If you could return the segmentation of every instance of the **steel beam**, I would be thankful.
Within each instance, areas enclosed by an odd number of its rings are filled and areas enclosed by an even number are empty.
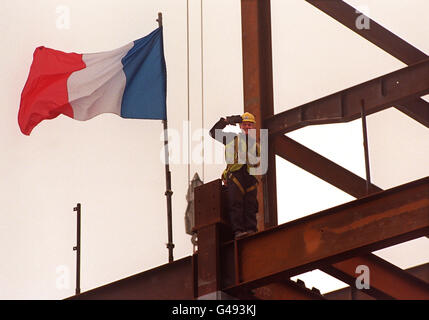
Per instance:
[[[69,300],[179,300],[194,299],[195,295],[195,268],[196,266],[193,255],[173,262],[117,281],[69,298]]]
[[[271,11],[270,0],[241,0],[242,40],[243,66],[243,84],[244,110],[255,115],[257,119],[257,129],[265,128],[264,120],[274,114],[273,95],[272,54],[271,29]],[[276,173],[275,156],[273,151],[269,149],[268,162],[268,170],[266,175],[262,180],[258,187],[258,200],[259,204],[258,223],[258,229],[263,230],[264,228],[277,225]]]
[[[359,11],[343,1],[339,0],[305,0],[322,11],[372,43],[406,64],[410,65],[427,59],[427,55],[402,39]],[[359,17],[368,20],[370,28],[358,28],[356,23]]]
[[[282,282],[271,283],[267,285],[253,290],[253,293],[255,297],[261,300],[326,300],[320,293],[302,286],[295,282],[290,280],[287,280]]]
[[[399,103],[399,104],[395,106],[395,108],[427,127],[429,127],[429,105],[425,100],[421,99],[415,99],[411,101],[407,101],[404,103]]]
[[[358,118],[361,116],[361,105],[364,103],[367,115],[380,111],[413,98],[422,96],[429,93],[429,59],[422,62],[404,68],[333,94],[317,100],[275,115],[266,121],[266,125],[271,135],[282,134],[304,127],[308,125],[349,122]]]
[[[204,227],[198,230],[198,269],[198,276],[197,287],[198,285],[197,296],[199,297],[214,293],[215,292],[220,291],[220,282],[221,280],[219,254],[219,226],[216,224]]]
[[[429,284],[415,277],[398,267],[372,254],[367,254],[335,263],[329,266],[322,267],[321,270],[347,283],[351,286],[355,287],[356,278],[361,274],[356,272],[358,266],[367,266],[369,273],[369,289],[362,289],[363,292],[372,296],[378,299],[388,299],[390,298],[404,300],[429,300]]]
[[[237,277],[234,271],[234,262],[236,258],[235,251],[229,252],[224,251],[224,243],[229,243],[236,244],[232,239],[232,235],[229,226],[229,220],[226,214],[226,209],[222,204],[222,185],[221,180],[216,180],[198,187],[195,190],[195,218],[196,224],[195,229],[198,233],[198,250],[197,259],[198,263],[197,292],[198,297],[207,297],[212,295],[217,292],[221,292],[222,288],[234,284]],[[243,290],[234,292],[234,297],[241,299],[323,299],[320,293],[305,288],[290,280],[286,280],[260,288],[253,293],[248,290]]]
[[[366,185],[366,181],[362,178],[306,147],[300,144],[294,140],[284,135],[279,135],[272,138],[273,147],[277,155],[305,170],[310,173],[327,182],[356,198],[360,198],[367,195]],[[370,188],[370,193],[379,192],[383,190],[372,184]]]
[[[426,298],[425,291],[429,291],[429,286],[407,274],[404,275],[402,270],[394,266],[390,267],[385,265],[389,263],[380,262],[381,258],[371,255],[370,256],[358,257],[329,266],[323,267],[321,270],[351,285],[354,285],[356,265],[367,265],[371,271],[372,276],[376,270],[378,279],[389,279],[388,285],[394,286],[391,288],[380,290],[380,285],[375,284],[371,275],[371,291],[363,290],[363,291],[379,299],[397,298],[395,299]],[[300,144],[288,137],[283,136],[277,136],[273,139],[274,147],[278,155],[307,171],[332,184],[342,190],[358,198],[364,197],[366,195],[366,181],[360,177],[347,170]],[[371,186],[370,193],[383,191],[379,188],[373,185]],[[382,272],[381,267],[385,267],[390,272],[386,277]],[[348,270],[341,270],[342,266],[349,266]],[[423,286],[423,293],[417,289]],[[417,286],[416,290],[412,290],[415,284]],[[396,294],[396,289],[401,292]],[[263,288],[263,292],[268,291]]]
[[[361,36],[407,65],[415,64],[428,58],[426,54],[383,27],[376,22],[341,0],[305,0]],[[405,102],[400,107],[394,106],[399,110],[429,128],[429,103],[419,97]],[[358,28],[356,22],[358,18],[361,19],[363,18],[369,21],[369,28]]]
[[[198,238],[197,271],[197,296],[202,297],[220,291],[222,276],[220,265],[220,244],[227,239],[230,240],[232,233],[228,226],[228,218],[223,207],[222,190],[222,181],[219,179],[195,188],[195,228]]]
[[[404,270],[405,271],[415,277],[423,281],[429,285],[429,263],[417,266]],[[325,294],[324,297],[329,300],[351,300],[351,290],[350,286],[345,288],[341,289],[331,292]],[[357,300],[374,300],[374,298],[364,293],[364,290],[358,290],[356,296],[355,294]]]
[[[236,249],[231,245],[223,250],[236,251],[236,284],[226,288],[227,292],[232,292],[236,289],[245,287],[250,288],[259,287],[272,282],[306,272],[330,264],[387,247],[405,241],[420,237],[429,233],[429,177],[394,188],[284,224],[257,234],[236,241]]]
[[[328,300],[376,300],[375,298],[365,293],[364,290],[355,290],[348,286],[348,287],[343,288],[332,292],[327,293],[323,296]]]
[[[420,265],[407,269],[406,271],[416,277],[428,284],[429,284],[429,263],[425,263],[425,264]]]

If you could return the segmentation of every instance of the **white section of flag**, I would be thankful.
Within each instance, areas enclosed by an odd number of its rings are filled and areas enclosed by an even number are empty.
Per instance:
[[[88,120],[102,113],[113,113],[120,116],[122,99],[126,83],[126,79],[121,60],[134,45],[134,42],[112,51],[92,54],[83,54],[83,60],[87,67],[74,73],[69,78],[67,84],[69,99],[71,105],[74,113],[74,119],[83,121]]]

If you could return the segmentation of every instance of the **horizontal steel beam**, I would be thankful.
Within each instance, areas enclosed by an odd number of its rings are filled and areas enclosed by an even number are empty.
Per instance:
[[[358,266],[365,266],[368,271],[368,280],[369,288],[362,291],[378,299],[386,299],[390,298],[404,300],[429,300],[429,284],[415,277],[398,267],[380,258],[373,254],[369,254],[355,257],[326,266],[322,267],[321,270],[347,283],[351,286],[355,287],[356,278],[362,274],[356,272]]]
[[[364,254],[390,246],[398,243],[420,237],[429,233],[429,177],[422,179],[357,200],[279,226],[236,241],[235,244],[226,245],[223,250],[233,251],[235,256],[235,284],[224,290],[232,292],[237,288],[254,288],[305,272],[355,256]]]
[[[344,90],[330,95],[315,101],[303,105],[277,114],[265,121],[265,127],[269,129],[270,135],[279,134],[283,134],[309,125],[348,122],[357,119],[361,116],[361,107],[363,103],[367,115],[380,111],[413,98],[422,96],[429,93],[429,59],[425,61],[415,64]]]
[[[424,264],[423,264],[406,269],[406,271],[414,276],[414,277],[418,278],[428,284],[429,284],[429,262]]]
[[[271,141],[276,154],[288,161],[336,187],[354,197],[359,198],[366,196],[368,194],[366,187],[366,180],[342,167],[308,148],[300,144],[294,140],[284,135],[279,135],[274,137]],[[368,193],[372,193],[383,191],[380,188],[372,184]]]
[[[69,298],[69,300],[186,300],[193,299],[196,292],[194,276],[196,272],[195,268],[194,257],[190,256],[129,277],[91,290]]]
[[[295,282],[291,280],[286,280],[286,281],[271,283],[267,285],[253,290],[253,293],[255,297],[261,300],[326,300],[320,293],[302,286]]]
[[[404,270],[404,271],[417,278],[423,281],[427,284],[429,284],[429,263],[417,266]],[[324,294],[324,297],[329,300],[349,300],[352,298],[351,291],[351,286],[337,290]],[[355,290],[355,300],[373,300],[376,299],[364,293],[365,290]]]
[[[401,61],[408,65],[414,64],[429,58],[426,54],[383,27],[376,22],[346,3],[340,0],[305,0],[361,36]],[[429,103],[420,98],[415,98],[408,101],[403,102],[400,107],[394,106],[399,110],[429,128]],[[369,28],[358,28],[357,20],[362,21],[363,18],[369,23]]]

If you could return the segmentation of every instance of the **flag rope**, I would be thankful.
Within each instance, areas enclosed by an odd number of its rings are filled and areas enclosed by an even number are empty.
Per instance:
[[[188,119],[187,128],[187,154],[188,152],[187,159],[187,168],[188,182],[188,186],[189,186],[191,182],[190,173],[191,154],[190,147],[190,140],[191,142],[190,135],[190,67],[189,63],[190,59],[190,55],[189,34],[189,0],[187,0],[187,121]]]
[[[204,25],[203,16],[203,0],[201,0],[201,6],[200,4],[201,10],[200,14],[201,26],[201,32],[200,30],[201,38],[201,117],[202,129],[204,129],[204,49],[203,34],[204,36],[203,29],[203,23]],[[204,154],[205,156],[204,135],[204,130],[202,130],[202,180],[204,183],[205,179],[205,159]]]

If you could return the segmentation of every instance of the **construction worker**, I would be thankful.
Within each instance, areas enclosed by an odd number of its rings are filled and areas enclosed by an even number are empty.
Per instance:
[[[227,166],[222,175],[222,179],[227,189],[227,196],[229,216],[235,239],[239,238],[257,231],[257,224],[256,215],[258,211],[257,190],[258,181],[255,176],[249,173],[251,167],[259,167],[258,159],[260,152],[259,144],[256,141],[256,135],[249,134],[249,129],[256,129],[256,121],[254,116],[250,113],[246,112],[242,116],[238,115],[221,118],[213,127],[210,131],[211,137],[217,140],[225,145],[225,154]],[[228,125],[236,125],[238,122],[242,131],[238,134],[222,131]]]

